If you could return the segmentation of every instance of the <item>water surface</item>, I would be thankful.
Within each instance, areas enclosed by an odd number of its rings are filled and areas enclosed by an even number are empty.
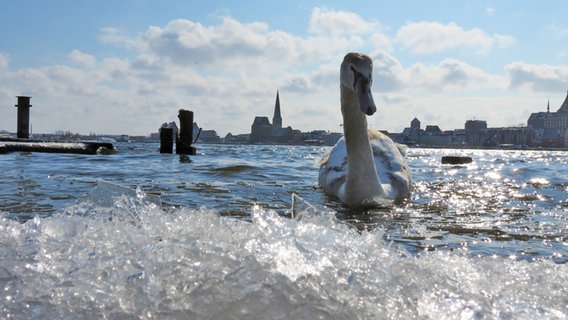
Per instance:
[[[179,162],[179,156],[159,154],[157,144],[118,144],[119,153],[108,156],[20,153],[0,155],[0,212],[0,286],[3,290],[2,317],[20,319],[39,318],[188,318],[199,319],[224,318],[317,318],[354,319],[381,318],[542,318],[561,319],[568,316],[568,290],[567,191],[567,152],[410,149],[407,156],[414,178],[412,198],[385,208],[353,212],[323,194],[317,186],[317,162],[326,147],[201,145],[190,163]],[[111,206],[89,200],[89,195],[101,180],[139,190],[130,196],[109,197]],[[291,195],[295,193],[319,209],[290,219]],[[464,166],[441,165],[443,155],[472,156],[474,163]],[[149,195],[158,195],[162,202],[161,208],[147,200]]]

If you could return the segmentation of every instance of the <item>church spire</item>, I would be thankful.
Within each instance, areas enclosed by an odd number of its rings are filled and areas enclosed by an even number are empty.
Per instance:
[[[279,129],[282,128],[282,120],[280,107],[279,94],[279,90],[277,90],[277,94],[276,98],[275,107],[272,126],[273,124],[273,130]]]
[[[550,104],[548,99],[547,106],[547,113],[550,113]]]

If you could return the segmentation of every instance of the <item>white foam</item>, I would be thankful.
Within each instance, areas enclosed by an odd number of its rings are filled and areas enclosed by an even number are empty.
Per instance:
[[[301,214],[301,218],[290,219],[259,207],[251,208],[251,222],[221,216],[207,208],[162,210],[158,206],[119,196],[110,207],[81,203],[49,218],[36,218],[23,224],[6,218],[0,218],[0,287],[3,291],[2,317],[27,318],[189,318],[193,319],[250,318],[324,318],[347,319],[390,318],[542,318],[561,319],[568,316],[566,297],[568,270],[566,266],[547,261],[528,262],[496,257],[475,258],[454,252],[440,251],[413,256],[398,247],[385,244],[381,229],[360,233],[356,229],[338,221],[328,212]]]

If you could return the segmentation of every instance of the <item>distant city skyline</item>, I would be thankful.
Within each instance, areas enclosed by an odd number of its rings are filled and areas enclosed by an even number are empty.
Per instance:
[[[403,132],[392,132],[382,131],[387,134],[396,142],[410,146],[446,148],[489,148],[512,149],[568,149],[568,144],[568,93],[561,106],[555,111],[551,111],[549,102],[545,111],[532,112],[527,120],[527,125],[503,127],[489,127],[487,121],[479,119],[471,119],[466,121],[463,128],[446,129],[442,130],[437,124],[426,124],[424,129],[420,120],[416,117],[410,121],[410,126],[404,128]],[[260,144],[326,145],[330,146],[335,144],[341,137],[342,133],[323,130],[302,131],[289,126],[283,127],[282,122],[279,92],[277,92],[274,108],[273,122],[271,124],[268,116],[255,116],[252,124],[250,133],[238,134],[234,135],[230,133],[223,137],[219,136],[216,130],[199,127],[197,123],[193,121],[193,129],[194,135],[190,140],[203,143]],[[173,136],[177,136],[177,122],[163,123],[159,132],[141,136],[115,135],[91,135],[87,136],[65,131],[60,131],[53,134],[35,134],[29,138],[36,139],[54,141],[77,141],[87,139],[106,139],[120,141],[154,141],[162,139],[161,129],[165,127],[175,128]],[[27,121],[24,116],[22,126],[18,126],[18,138],[25,139],[29,137],[25,135]],[[18,109],[26,108],[29,104],[28,97],[18,97]],[[0,132],[0,136],[9,140],[15,137],[15,134],[7,134]]]
[[[192,110],[200,126],[217,130],[220,136],[249,132],[254,115],[272,115],[275,91],[279,89],[282,111],[286,124],[304,132],[318,129],[341,132],[338,82],[339,66],[345,53],[355,50],[369,54],[374,60],[373,94],[379,109],[369,120],[370,127],[400,133],[415,116],[425,124],[435,124],[444,130],[460,128],[467,119],[483,118],[490,126],[503,127],[524,124],[531,113],[546,110],[546,102],[559,107],[568,88],[568,22],[565,18],[568,2],[556,0],[545,3],[509,0],[499,1],[368,1],[348,2],[332,0],[323,5],[316,1],[291,1],[274,3],[253,1],[234,2],[223,0],[214,2],[126,0],[118,2],[109,0],[72,2],[51,0],[5,1],[0,10],[2,37],[0,48],[0,130],[16,131],[16,95],[32,96],[30,115],[33,131],[47,133],[59,130],[87,133],[142,135],[153,132],[164,122],[174,121],[179,108]]]

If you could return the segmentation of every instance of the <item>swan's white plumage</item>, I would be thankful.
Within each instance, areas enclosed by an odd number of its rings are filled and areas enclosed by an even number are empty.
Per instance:
[[[403,156],[404,147],[394,143],[390,138],[378,131],[374,131],[370,129],[369,132],[370,140],[379,181],[384,193],[381,195],[385,198],[392,199],[403,198],[409,195],[410,190],[411,178],[410,170]],[[348,167],[345,139],[342,137],[336,144],[322,159],[320,163],[319,184],[326,193],[336,197],[343,202],[346,198],[345,191],[345,185]]]
[[[342,202],[350,206],[364,206],[382,203],[384,199],[395,199],[407,197],[410,193],[411,183],[411,175],[400,145],[395,144],[389,137],[379,131],[367,129],[367,124],[365,114],[372,114],[375,107],[370,90],[372,62],[366,55],[350,53],[345,57],[341,70],[341,100],[345,134],[327,154],[322,158],[319,175],[319,184],[327,194],[336,197]],[[353,161],[351,171],[349,167],[348,157]],[[360,105],[359,101],[364,101],[364,106]],[[352,154],[348,156],[348,148]],[[362,99],[360,94],[365,94]],[[355,77],[351,74],[352,70]]]

